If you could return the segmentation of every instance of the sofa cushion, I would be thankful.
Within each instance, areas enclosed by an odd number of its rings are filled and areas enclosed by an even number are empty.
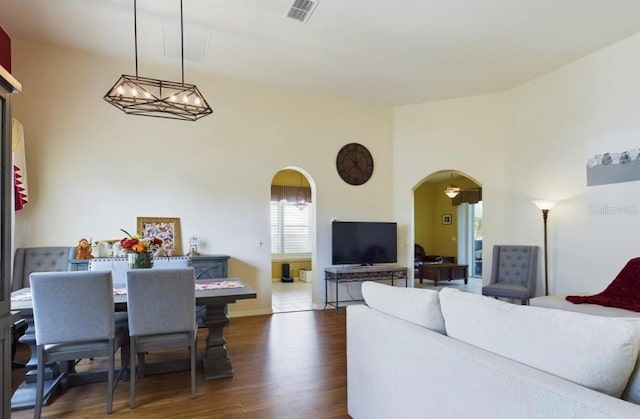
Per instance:
[[[575,304],[566,300],[565,295],[553,295],[549,296],[537,297],[530,300],[530,305],[535,306],[582,313],[607,317],[628,318],[637,328],[640,337],[640,313],[638,312],[612,307],[608,307],[595,304]],[[640,404],[640,356],[639,356],[634,370],[629,380],[626,388],[622,396],[623,399],[636,404]]]
[[[490,298],[446,288],[440,292],[440,301],[448,335],[454,338],[566,379],[591,389],[617,397],[621,396],[635,365],[639,346],[635,325],[627,319],[607,318],[572,312],[511,304]]]
[[[444,334],[445,332],[444,322],[440,307],[439,298],[439,293],[434,290],[396,287],[377,283],[370,281],[362,283],[362,294],[365,301],[369,307],[393,316],[416,324],[434,331]]]

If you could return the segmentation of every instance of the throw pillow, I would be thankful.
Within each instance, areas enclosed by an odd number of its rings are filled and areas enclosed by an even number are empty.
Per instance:
[[[567,311],[515,305],[487,297],[445,288],[440,292],[440,301],[448,335],[454,338],[544,371],[597,391],[620,398],[635,366],[639,346],[635,326],[624,319],[608,318]]]
[[[367,305],[372,308],[390,315],[416,324],[445,335],[445,328],[437,291],[424,289],[396,287],[368,281],[362,283],[362,294]]]

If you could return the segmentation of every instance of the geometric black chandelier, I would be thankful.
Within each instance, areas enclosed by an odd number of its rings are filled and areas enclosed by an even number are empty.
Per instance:
[[[196,86],[184,83],[184,42],[182,1],[180,0],[180,19],[182,66],[182,82],[175,82],[143,77],[138,77],[137,30],[137,10],[136,0],[134,0],[135,75],[122,75],[105,95],[104,99],[127,114],[194,121],[211,114],[212,110]]]

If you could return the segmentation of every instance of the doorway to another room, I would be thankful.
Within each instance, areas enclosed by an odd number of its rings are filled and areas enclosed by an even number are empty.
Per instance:
[[[481,294],[482,284],[482,185],[466,174],[452,170],[434,172],[426,177],[414,190],[414,286],[425,288],[455,287],[465,291]]]
[[[271,189],[270,214],[271,222],[272,274],[272,313],[312,310],[312,235],[313,203],[310,183],[302,172],[291,168],[278,171],[272,180]]]

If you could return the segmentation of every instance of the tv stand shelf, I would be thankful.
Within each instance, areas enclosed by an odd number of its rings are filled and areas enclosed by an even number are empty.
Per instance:
[[[404,286],[408,287],[408,271],[407,267],[396,265],[382,265],[378,266],[364,266],[341,268],[337,267],[325,268],[325,309],[329,304],[339,309],[339,284],[343,283],[373,281],[383,281],[390,280],[393,287],[394,281],[400,279],[404,279]],[[335,282],[335,301],[329,301],[328,290],[329,282]],[[362,301],[360,300],[347,300],[342,302],[355,301]]]

